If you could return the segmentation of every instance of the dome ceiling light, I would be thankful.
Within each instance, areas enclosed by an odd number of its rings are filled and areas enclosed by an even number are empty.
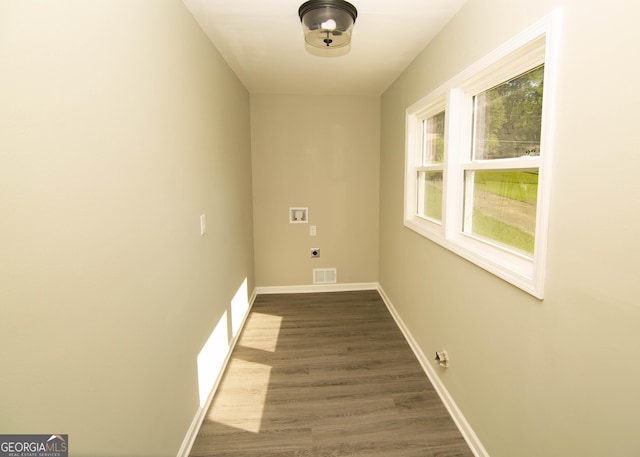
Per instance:
[[[353,26],[357,17],[357,9],[351,4],[343,0],[309,0],[301,5],[298,12],[303,27],[306,50],[315,55],[326,56],[334,56],[343,55],[349,52]]]

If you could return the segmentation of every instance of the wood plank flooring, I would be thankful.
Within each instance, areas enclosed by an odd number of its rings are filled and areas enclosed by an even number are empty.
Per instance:
[[[261,295],[257,297],[223,378],[191,451],[190,457],[225,456],[321,456],[474,457],[461,436],[376,290],[309,294]]]

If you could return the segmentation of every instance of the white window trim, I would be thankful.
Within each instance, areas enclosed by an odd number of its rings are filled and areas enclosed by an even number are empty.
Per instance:
[[[443,223],[424,217],[418,215],[417,210],[418,192],[416,175],[418,171],[431,168],[423,166],[420,159],[421,155],[414,153],[421,148],[422,126],[422,121],[445,110],[446,102],[446,98],[443,94],[435,93],[433,97],[426,97],[420,107],[415,111],[411,117],[407,116],[407,151],[411,150],[412,153],[407,155],[407,165],[406,170],[407,174],[405,178],[406,187],[405,198],[405,215],[412,215],[408,220],[405,216],[405,224],[426,237],[435,236],[442,236],[443,232]],[[445,126],[447,115],[445,111]],[[407,194],[413,197],[407,199]],[[443,163],[443,170],[447,169]]]
[[[553,153],[555,90],[560,12],[555,11],[534,24],[408,108],[406,112],[406,139],[404,225],[411,229],[540,299],[544,297],[544,282],[546,259],[550,195],[551,163]],[[470,143],[471,113],[467,107],[474,94],[487,89],[544,62],[544,87],[541,134],[541,156],[473,161],[469,160]],[[526,168],[539,168],[534,258],[510,251],[462,231],[464,191],[463,170]],[[420,168],[416,152],[422,120],[441,111],[445,108],[445,146],[442,223],[417,215],[417,172]],[[452,125],[465,127],[452,129]]]

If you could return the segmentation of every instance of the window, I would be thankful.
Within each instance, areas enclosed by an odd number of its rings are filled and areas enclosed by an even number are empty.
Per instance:
[[[554,59],[553,32],[556,20],[551,14],[412,106],[407,111],[407,138],[405,188],[405,225],[539,298],[543,297],[544,270],[548,213],[553,93]]]
[[[534,255],[542,109],[545,66],[541,65],[496,86],[473,96],[472,103],[473,127],[470,160],[463,165],[464,175],[464,207],[463,232],[530,256]]]
[[[421,156],[420,165],[416,168],[418,181],[417,214],[438,223],[442,221],[442,206],[444,143],[444,129],[445,115],[444,110],[421,120]]]

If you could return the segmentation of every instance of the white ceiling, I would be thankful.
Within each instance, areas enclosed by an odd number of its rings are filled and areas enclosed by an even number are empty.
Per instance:
[[[339,57],[319,57],[311,55],[305,50],[302,29],[297,10],[304,0],[182,0],[230,66],[251,93],[330,94],[380,95],[400,74],[429,42],[459,10],[467,0],[350,0],[358,10],[358,16],[354,27],[351,50],[347,55]]]

